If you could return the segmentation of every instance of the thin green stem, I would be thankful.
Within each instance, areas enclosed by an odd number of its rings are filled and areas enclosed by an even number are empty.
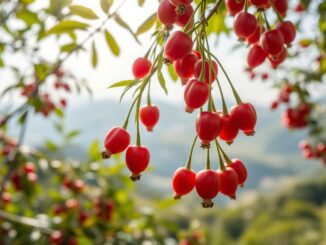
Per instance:
[[[225,159],[226,163],[228,164],[232,163],[232,161],[224,151],[216,139],[216,143],[222,154],[224,159]]]
[[[220,82],[217,76],[216,79],[219,91],[221,96],[222,104],[223,111],[223,115],[228,115],[228,110],[224,95]]]
[[[123,126],[124,129],[127,129],[131,113],[137,100],[137,98],[135,98],[130,108],[124,123]]]
[[[221,152],[219,148],[217,140],[215,138],[215,143],[218,154],[219,161],[219,165],[222,172],[223,171],[225,170],[225,166],[222,158]]]
[[[193,141],[190,152],[189,154],[187,163],[186,168],[189,170],[191,170],[192,159],[193,153],[194,148],[197,140],[198,138],[198,136],[196,135]]]
[[[210,156],[210,148],[207,148],[207,159],[206,166],[206,170],[210,170],[211,169]]]
[[[151,106],[151,99],[150,95],[151,85],[151,81],[149,81],[148,84],[148,89],[147,93],[148,91],[147,96],[147,105],[150,106]]]
[[[265,21],[267,29],[267,30],[271,30],[271,27],[268,21],[265,11],[261,11],[263,12],[263,14]]]

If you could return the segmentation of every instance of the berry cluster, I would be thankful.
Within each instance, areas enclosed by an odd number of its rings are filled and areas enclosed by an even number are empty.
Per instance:
[[[326,143],[324,142],[318,142],[318,143],[314,145],[304,140],[300,142],[299,146],[302,152],[303,157],[304,157],[307,159],[320,159],[326,167]]]
[[[296,28],[292,22],[283,20],[286,15],[288,7],[287,0],[226,0],[226,5],[228,10],[231,15],[235,16],[233,28],[235,33],[241,41],[246,41],[250,47],[247,57],[247,61],[249,69],[253,69],[261,65],[268,58],[272,67],[277,68],[288,56],[287,48],[294,40],[296,36]],[[269,24],[266,14],[267,9],[273,9],[278,18],[278,24],[273,27]],[[253,6],[255,11],[255,15],[248,12],[249,6]]]
[[[186,167],[178,169],[175,173],[173,179],[173,186],[176,199],[188,193],[195,187],[199,195],[203,200],[203,207],[213,207],[212,199],[220,192],[235,199],[237,187],[243,185],[247,177],[247,172],[243,163],[239,160],[231,160],[224,151],[218,141],[219,139],[229,144],[233,143],[240,130],[246,135],[250,136],[254,135],[257,118],[256,112],[252,104],[243,102],[222,65],[215,55],[210,50],[209,43],[206,31],[207,21],[205,14],[206,6],[206,0],[199,3],[195,9],[191,6],[192,1],[163,0],[159,6],[157,14],[163,28],[155,33],[156,39],[144,57],[137,58],[134,62],[132,69],[134,80],[126,80],[112,85],[111,87],[126,86],[124,93],[136,85],[135,97],[123,126],[118,126],[111,129],[106,136],[104,144],[103,158],[108,158],[113,154],[121,153],[126,150],[125,160],[128,168],[132,172],[131,179],[138,180],[142,172],[147,168],[150,158],[150,154],[147,148],[141,145],[140,140],[139,121],[141,121],[148,131],[152,131],[159,119],[159,108],[151,104],[150,91],[150,86],[153,74],[157,72],[160,85],[165,82],[161,71],[163,64],[172,65],[176,73],[185,87],[184,91],[185,111],[189,113],[200,110],[195,124],[196,136],[192,146]],[[206,168],[196,174],[191,168],[191,161],[195,143],[199,137],[201,147],[207,151]],[[235,98],[237,105],[233,106],[229,112],[224,96],[222,86],[218,74],[219,68],[223,72]],[[130,137],[127,128],[130,115],[136,105],[137,138],[135,146],[130,146]],[[212,170],[210,166],[210,153],[211,141],[216,145],[220,166],[220,170]],[[222,105],[221,111],[216,107],[213,94],[216,89],[221,99]],[[140,106],[143,93],[147,87],[147,105]],[[185,28],[171,32],[175,24]],[[195,20],[196,13],[201,11],[200,20]],[[156,51],[162,40],[161,52]],[[180,19],[185,21],[180,24]]]

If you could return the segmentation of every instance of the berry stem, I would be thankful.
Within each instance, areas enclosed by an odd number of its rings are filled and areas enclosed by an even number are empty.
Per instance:
[[[127,129],[129,121],[130,116],[134,106],[137,100],[137,98],[135,99],[134,100],[130,108],[124,123],[123,126],[124,129]]]
[[[208,54],[209,70],[209,86],[210,90],[209,93],[208,110],[210,112],[212,112],[212,106],[213,108],[212,102],[213,104],[212,91],[212,82],[214,81],[210,81],[212,76],[213,68],[212,62],[210,54],[211,53],[210,50],[207,35],[205,30],[204,36],[205,34],[205,41],[207,46]],[[206,64],[204,64],[205,70],[206,72]]]
[[[271,30],[271,27],[268,21],[265,11],[261,11],[263,12],[263,14],[265,21],[267,29],[267,30]]]
[[[207,159],[206,166],[206,170],[210,170],[211,169],[210,158],[210,148],[207,148]]]
[[[232,160],[229,158],[220,145],[216,139],[215,141],[222,154],[224,159],[225,159],[226,163],[228,164],[232,163]]]
[[[248,0],[245,0],[245,4],[244,11],[247,12],[248,12],[248,8],[249,4],[248,5]]]
[[[189,154],[187,163],[186,168],[189,170],[191,170],[192,159],[194,147],[196,143],[198,136],[196,135],[193,141],[190,152]]]
[[[218,77],[216,77],[216,79],[218,86],[219,91],[221,96],[222,104],[223,111],[223,115],[228,115],[228,111],[227,106],[224,95],[220,82],[218,79]]]
[[[136,116],[136,120],[137,132],[136,144],[137,146],[141,146],[140,127],[139,124],[140,124],[139,121],[139,113],[141,101],[142,93],[142,91],[141,91],[137,98]]]
[[[219,162],[220,169],[223,171],[225,171],[225,169],[226,169],[224,164],[223,161],[222,157],[221,152],[218,146],[218,142],[215,138],[215,143],[218,154]]]
[[[151,83],[149,80],[148,86],[148,90],[147,93],[148,91],[147,96],[147,105],[150,106],[151,106],[151,102],[150,91],[151,87]]]

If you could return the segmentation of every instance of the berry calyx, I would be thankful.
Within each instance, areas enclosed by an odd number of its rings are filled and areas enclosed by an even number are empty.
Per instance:
[[[196,174],[193,170],[183,167],[181,167],[175,171],[174,176],[173,174],[172,184],[174,192],[174,199],[179,199],[184,195],[188,194],[189,193],[193,190],[195,186],[195,182]]]
[[[238,185],[238,178],[237,174],[233,168],[229,167],[228,167],[224,170],[218,170],[217,172],[219,176],[220,182],[220,192],[225,195],[231,197],[229,198],[235,199],[236,197],[236,192]]]
[[[192,51],[192,47],[193,45],[191,37],[187,34],[181,31],[175,31],[169,38],[165,46],[164,51],[166,58],[172,62],[176,60],[181,59],[191,52]]]
[[[215,61],[211,61],[211,65],[208,59],[205,63],[204,68],[205,66],[204,75],[204,81],[208,84],[212,83],[215,79],[218,73],[218,66],[216,62]],[[200,79],[201,77],[203,65],[203,60],[201,59],[195,63],[194,70],[194,74],[195,78]]]
[[[233,26],[235,34],[239,37],[239,39],[243,40],[253,35],[257,28],[258,24],[257,20],[255,16],[249,13],[245,12],[241,12],[236,15]]]
[[[123,128],[119,127],[113,127],[108,133],[104,141],[105,151],[102,152],[102,156],[104,159],[108,159],[113,154],[121,153],[122,152],[127,148],[130,143],[130,136],[128,132]]]
[[[241,160],[237,159],[232,159],[232,163],[228,164],[228,167],[232,168],[236,173],[238,178],[238,185],[241,187],[243,187],[245,182],[246,182],[248,176],[246,167],[245,166]]]
[[[207,101],[209,97],[209,88],[208,84],[204,82],[200,82],[200,81],[196,79],[192,79],[187,83],[184,94],[184,98],[186,106],[185,110],[190,113],[194,111],[194,109],[197,109],[203,106]]]
[[[147,131],[152,132],[154,127],[157,123],[159,121],[159,117],[160,115],[158,107],[154,105],[145,105],[140,109],[139,116],[141,121],[146,127]]]
[[[180,15],[178,15],[175,22],[177,25],[181,27],[185,27],[188,23],[189,22],[194,10],[193,11],[193,7],[190,5],[185,5],[184,8],[184,13]]]
[[[150,159],[150,154],[149,150],[145,147],[141,146],[129,146],[126,152],[125,159],[128,168],[132,173],[132,174],[130,178],[134,181],[136,181],[140,179],[140,173],[142,173],[147,167],[149,163]]]
[[[201,112],[197,118],[196,123],[196,131],[198,136],[201,140],[201,147],[204,148],[209,148],[210,146],[210,141],[214,140],[219,134],[221,130],[222,126],[222,121],[220,117],[217,113],[213,112],[209,112],[207,111],[205,112]]]
[[[143,58],[141,57],[136,59],[133,64],[132,71],[135,78],[136,79],[141,79],[147,76],[149,73],[151,69],[152,65],[151,61],[147,60],[149,59]]]
[[[233,117],[237,124],[240,130],[242,130],[245,134],[249,136],[254,135],[255,131],[255,127],[257,120],[257,116],[256,111],[252,104],[248,103],[243,103],[236,106],[235,106],[231,109],[230,116]]]
[[[199,196],[203,199],[202,204],[203,207],[206,208],[213,207],[214,204],[211,199],[215,198],[217,195],[220,189],[220,181],[219,176],[217,172],[213,170],[206,169],[201,171],[196,174],[195,184],[196,190]]]

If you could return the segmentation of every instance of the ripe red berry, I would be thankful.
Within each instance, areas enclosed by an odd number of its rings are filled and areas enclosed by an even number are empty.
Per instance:
[[[274,6],[275,10],[278,11],[279,14],[283,17],[285,17],[288,9],[288,0],[273,0],[271,1]]]
[[[172,62],[176,60],[181,59],[191,52],[192,51],[192,47],[193,45],[191,37],[187,34],[181,31],[175,31],[169,38],[165,46],[164,53],[165,51],[165,56]]]
[[[257,28],[258,24],[257,20],[255,16],[249,13],[245,12],[240,12],[242,13],[237,14],[235,18],[234,23],[233,25],[235,34],[241,39],[244,39],[253,35]]]
[[[219,134],[219,138],[228,143],[231,144],[237,136],[238,135],[239,129],[237,123],[234,119],[234,118],[229,115],[225,115],[221,117],[222,122],[222,126],[221,131]]]
[[[178,168],[175,172],[172,180],[172,184],[174,192],[174,198],[177,199],[181,198],[181,196],[185,195],[191,192],[195,186],[195,182],[196,174],[193,170],[190,170],[184,167],[180,168]]]
[[[219,170],[217,171],[219,176],[220,182],[220,191],[221,193],[234,199],[236,198],[236,192],[238,185],[238,178],[237,174],[233,168],[229,167],[228,167],[224,170]]]
[[[243,131],[246,135],[254,135],[255,131],[255,127],[257,120],[257,115],[255,109],[252,104],[248,103],[242,103],[242,104],[235,106],[231,109],[230,116],[234,118],[238,125],[239,129]]]
[[[139,113],[140,119],[147,129],[147,131],[152,132],[154,127],[157,123],[160,115],[158,107],[154,105],[146,105],[141,108]]]
[[[207,101],[209,97],[209,88],[208,84],[204,82],[200,82],[199,80],[193,79],[187,83],[184,93],[184,98],[186,106],[185,110],[190,113],[204,105]]]
[[[185,27],[188,23],[193,13],[193,11],[194,11],[192,6],[190,5],[186,5],[185,8],[184,13],[180,15],[178,15],[175,22],[178,26],[183,27]]]
[[[278,101],[273,101],[270,106],[270,109],[273,110],[277,109],[279,105]]]
[[[271,64],[272,68],[276,69],[280,64],[284,62],[288,55],[287,49],[284,47],[280,54],[276,56],[268,56],[268,58]]]
[[[292,43],[294,40],[296,36],[296,29],[294,25],[291,21],[284,21],[280,23],[279,23],[277,27],[278,30],[282,33],[284,41],[284,43],[288,45]]]
[[[211,61],[211,65],[208,59],[205,63],[205,68],[204,73],[205,71],[204,78],[205,79],[204,81],[209,84],[214,81],[218,73],[218,66],[216,62],[215,61]],[[194,74],[195,78],[200,79],[201,73],[202,73],[203,63],[202,58],[195,63],[194,70]]]
[[[220,181],[219,176],[217,172],[213,170],[202,170],[196,174],[195,184],[196,190],[199,196],[203,199],[202,204],[204,208],[213,207],[213,203],[211,199],[215,198],[217,195],[219,191],[220,187]]]
[[[245,4],[245,0],[239,0],[241,1],[235,0],[226,0],[225,4],[226,4],[227,9],[230,14],[230,15],[234,16],[243,10]]]
[[[246,167],[245,166],[241,160],[237,159],[233,159],[231,164],[230,164],[227,166],[231,168],[236,172],[238,179],[238,185],[242,187],[246,181],[248,176]]]
[[[247,43],[250,44],[254,44],[258,43],[258,42],[260,38],[261,33],[265,32],[264,31],[264,28],[259,26],[260,25],[258,25],[254,33],[250,36],[246,38]]]
[[[130,143],[130,136],[128,132],[124,129],[120,127],[113,127],[108,133],[105,139],[104,144],[105,148],[105,152],[103,152],[103,158],[108,158],[113,154],[121,153],[122,152],[127,148]]]
[[[141,146],[129,146],[126,152],[125,160],[128,168],[132,173],[131,180],[135,181],[140,179],[140,173],[142,173],[147,167],[149,163],[150,159],[150,154],[149,150],[145,147]]]
[[[222,125],[222,121],[220,117],[217,113],[213,112],[209,112],[207,111],[205,112],[201,112],[197,118],[196,123],[196,131],[198,136],[201,140],[201,147],[205,148],[209,148],[210,146],[210,141],[214,140],[219,134],[221,131]]]
[[[185,5],[189,5],[191,4],[193,0],[169,0],[170,3],[175,6]]]
[[[255,44],[250,47],[247,57],[247,62],[250,69],[252,69],[260,65],[264,62],[267,57],[267,55],[264,49],[260,46],[256,44]]]
[[[263,48],[266,52],[272,56],[276,56],[280,54],[284,48],[284,39],[282,34],[278,29],[274,29],[266,32],[262,34],[261,40],[261,44]]]
[[[193,52],[190,53],[185,56],[185,57],[174,62],[174,68],[177,75],[183,80],[187,80],[193,76],[194,74],[194,68],[195,64],[198,60],[198,59],[197,55]]]
[[[169,1],[170,0],[162,0],[158,8],[157,14],[159,21],[163,24],[168,27],[172,27],[175,22],[177,18],[177,14],[175,6],[172,5]]]
[[[30,162],[28,162],[24,165],[23,170],[26,174],[29,173],[34,173],[35,171],[35,165],[32,163]]]
[[[66,99],[62,99],[64,98],[60,99],[60,105],[65,108],[67,106],[67,102]]]
[[[61,231],[53,231],[50,236],[50,240],[51,244],[59,244],[61,243],[63,239],[63,235]]]
[[[250,0],[251,4],[255,6],[256,8],[261,9],[266,9],[270,7],[270,0]]]
[[[134,62],[133,64],[132,71],[135,78],[136,79],[141,79],[147,76],[149,73],[151,69],[152,65],[151,61],[145,58],[137,58]]]
[[[295,12],[300,13],[304,12],[305,11],[305,7],[300,1],[295,7]]]
[[[64,77],[65,73],[63,69],[59,68],[54,72],[55,76],[58,76],[56,77],[60,78]]]

